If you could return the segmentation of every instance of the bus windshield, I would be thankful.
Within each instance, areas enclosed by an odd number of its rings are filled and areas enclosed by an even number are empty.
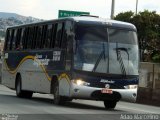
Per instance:
[[[76,33],[75,42],[74,47],[75,45],[74,64],[74,68],[80,70],[94,72],[101,73],[131,75],[138,75],[138,48],[137,41],[136,32],[133,31],[123,30],[112,28],[106,28],[108,27],[104,25],[98,26],[92,25],[78,24],[76,28]]]

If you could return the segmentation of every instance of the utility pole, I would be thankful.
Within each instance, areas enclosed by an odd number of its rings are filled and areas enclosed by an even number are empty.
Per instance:
[[[112,0],[111,13],[111,19],[114,19],[114,15],[115,5],[115,0]]]
[[[136,0],[136,16],[138,12],[138,0]]]

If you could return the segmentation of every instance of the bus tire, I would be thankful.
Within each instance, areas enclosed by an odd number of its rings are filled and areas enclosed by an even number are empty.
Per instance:
[[[33,92],[29,91],[23,91],[22,88],[22,82],[21,77],[19,74],[16,79],[16,93],[17,97],[24,98],[31,98],[33,94]]]
[[[66,102],[65,101],[63,97],[59,95],[59,84],[57,80],[56,83],[55,82],[53,90],[54,100],[54,104],[58,105],[62,105]]]
[[[117,101],[105,100],[104,103],[105,108],[108,109],[114,109],[116,107]]]

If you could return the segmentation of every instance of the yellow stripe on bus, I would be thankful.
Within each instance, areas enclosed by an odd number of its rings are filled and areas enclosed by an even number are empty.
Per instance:
[[[48,80],[52,80],[51,79],[46,71],[44,67],[40,62],[39,64],[39,61],[35,59],[35,56],[27,56],[23,58],[15,70],[11,70],[8,66],[6,60],[4,60],[5,65],[7,70],[8,70],[8,72],[12,74],[16,74],[16,73],[18,70],[21,64],[25,61],[29,59],[34,60],[35,60],[42,69],[46,76]]]
[[[45,66],[44,68],[44,64],[43,66],[39,61],[40,60],[35,59],[35,56],[27,56],[25,57],[24,57],[18,65],[16,69],[15,70],[11,70],[7,64],[6,60],[4,60],[5,65],[8,72],[15,75],[19,68],[22,63],[29,59],[34,60],[36,61],[41,68],[45,74],[48,80],[51,81],[51,78],[46,71]],[[65,78],[69,84],[70,82],[70,80],[67,74],[66,73],[62,73],[64,74],[61,74],[59,78],[57,79],[60,80],[63,78]]]
[[[58,79],[59,80],[63,79],[64,77],[66,79],[69,84],[70,84],[70,80],[67,74],[65,73],[64,73],[60,75]]]

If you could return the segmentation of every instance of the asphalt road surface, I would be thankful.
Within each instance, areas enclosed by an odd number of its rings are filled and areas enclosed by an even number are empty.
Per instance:
[[[12,120],[42,120],[94,120],[116,120],[123,119],[127,120],[132,118],[133,119],[147,119],[152,120],[153,117],[156,119],[160,119],[160,113],[160,107],[151,106],[132,103],[123,102],[119,102],[114,110],[108,110],[104,109],[104,107],[103,102],[98,101],[80,100],[73,100],[72,102],[68,102],[63,106],[58,106],[53,104],[53,97],[52,95],[40,94],[36,93],[34,94],[32,99],[27,99],[17,98],[15,94],[15,91],[11,90],[6,87],[2,85],[0,85],[0,120],[3,118],[12,118]],[[150,116],[148,115],[159,114],[159,115]]]

